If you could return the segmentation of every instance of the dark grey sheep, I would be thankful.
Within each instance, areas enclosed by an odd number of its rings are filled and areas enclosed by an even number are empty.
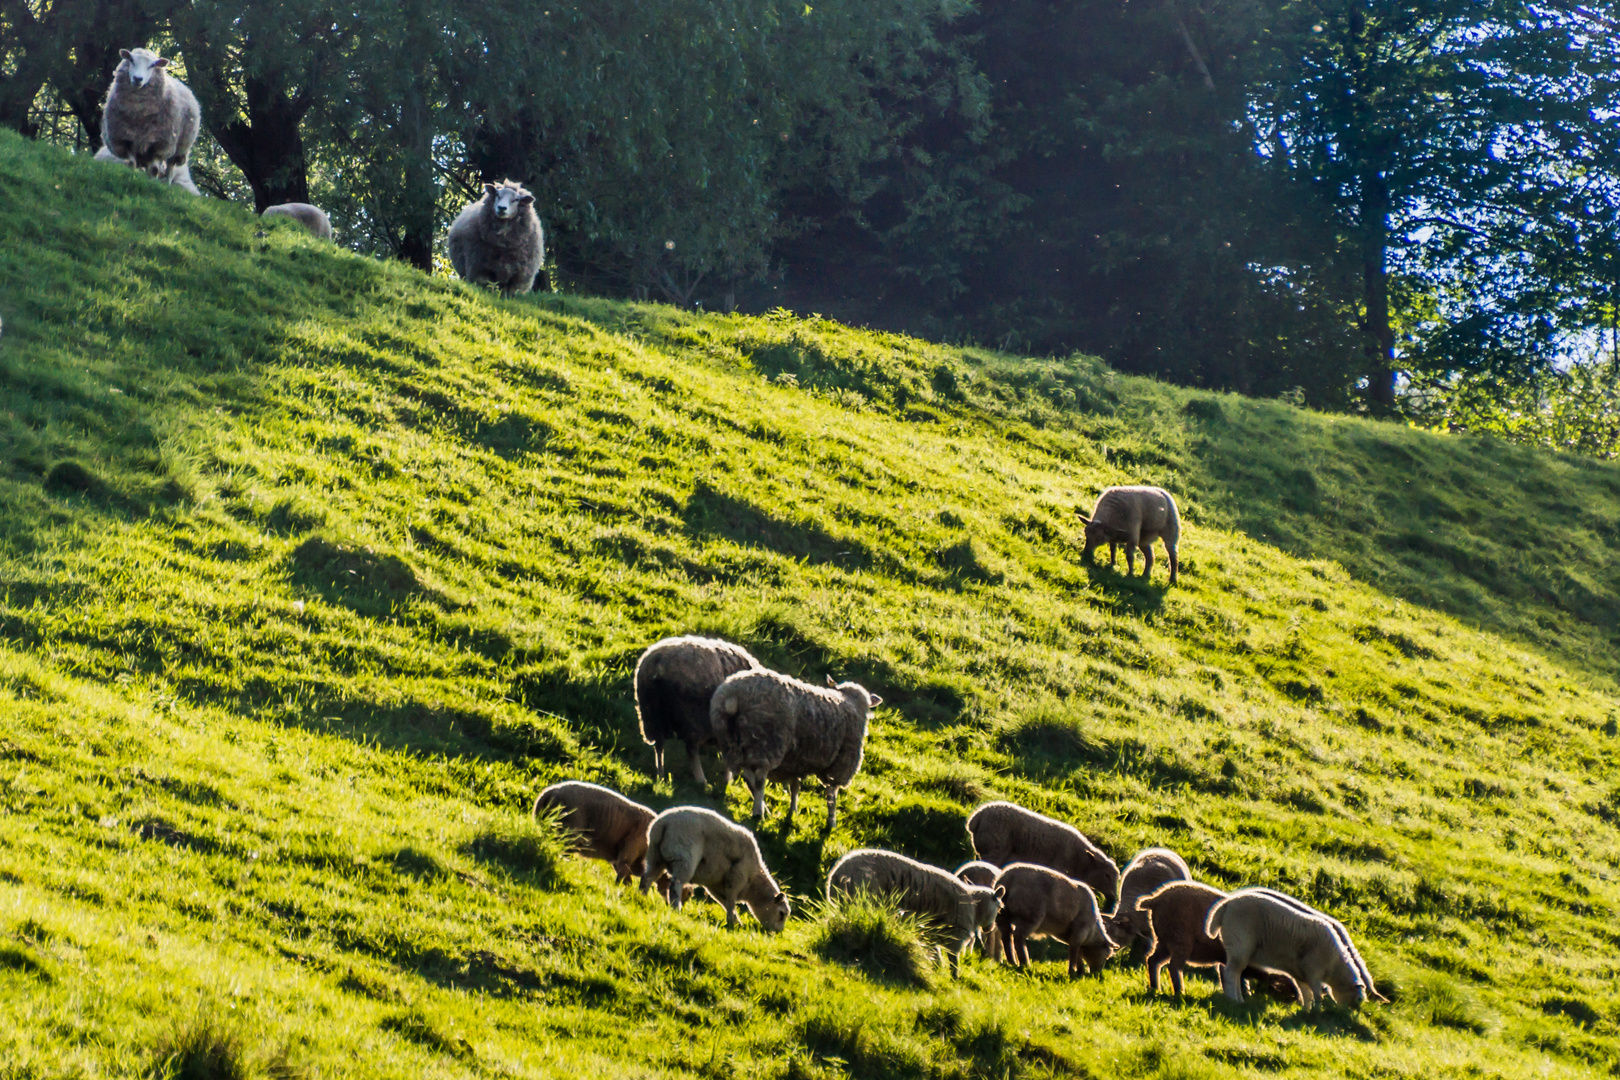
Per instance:
[[[691,636],[664,638],[647,649],[638,661],[634,676],[634,693],[642,737],[654,750],[655,773],[661,777],[665,775],[665,744],[675,738],[684,742],[693,778],[701,785],[708,785],[699,754],[702,748],[718,741],[710,716],[711,697],[727,677],[740,671],[758,669],[760,665],[751,654],[740,646],[722,640]],[[722,787],[729,786],[731,775],[727,770]]]
[[[190,153],[200,130],[200,110],[194,94],[179,80],[166,73],[169,61],[148,49],[120,50],[122,59],[115,72],[103,113],[101,131],[103,146],[108,155],[169,183],[180,182],[191,191],[188,163]]]
[[[467,206],[450,226],[447,245],[451,262],[460,277],[473,284],[494,284],[505,297],[529,292],[544,261],[544,242],[542,226],[534,209],[534,196],[513,180],[505,180],[500,185],[486,184],[483,198]]]

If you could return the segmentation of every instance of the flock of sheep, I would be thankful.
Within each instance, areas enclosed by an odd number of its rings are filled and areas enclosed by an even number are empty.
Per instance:
[[[1160,971],[1167,965],[1178,997],[1185,967],[1219,966],[1224,993],[1241,1002],[1250,977],[1310,1009],[1322,997],[1354,1007],[1378,995],[1365,963],[1342,923],[1285,894],[1258,887],[1229,894],[1193,880],[1186,862],[1165,847],[1143,850],[1121,873],[1115,861],[1073,827],[1015,804],[997,801],[976,808],[965,823],[976,859],[951,872],[888,850],[860,849],[840,858],[826,878],[827,899],[859,892],[892,896],[901,909],[927,920],[940,932],[955,975],[961,953],[977,939],[991,958],[1029,965],[1028,938],[1049,936],[1069,946],[1068,973],[1098,972],[1117,949],[1145,943],[1149,986],[1156,993]],[[818,778],[827,790],[829,830],[836,822],[837,794],[859,770],[870,711],[882,700],[851,681],[824,688],[766,669],[741,646],[720,640],[687,636],[662,639],[644,652],[635,670],[634,691],[643,738],[654,748],[655,770],[663,776],[666,744],[683,741],[695,781],[707,785],[699,754],[716,745],[723,765],[722,789],[739,773],[752,789],[755,821],[763,817],[765,782],[785,783],[790,791],[789,822],[804,778]],[[658,813],[598,784],[568,780],[545,788],[533,804],[536,818],[554,816],[585,854],[611,863],[621,884],[637,877],[643,894],[657,886],[677,911],[699,885],[726,909],[728,927],[737,926],[740,903],[769,931],[781,930],[792,908],[772,876],[750,830],[703,806],[677,806]]]
[[[182,81],[167,73],[169,61],[146,48],[124,49],[110,86],[102,117],[102,146],[95,155],[97,160],[120,162],[195,195],[200,193],[190,174],[189,159],[200,130],[201,113],[196,97]],[[510,180],[498,185],[486,183],[484,198],[467,206],[452,223],[447,242],[449,256],[456,273],[469,282],[495,285],[504,296],[531,291],[544,261],[543,231],[534,207],[534,196]],[[309,203],[295,202],[266,207],[263,216],[285,216],[297,221],[318,238],[331,239],[334,231],[326,213]]]

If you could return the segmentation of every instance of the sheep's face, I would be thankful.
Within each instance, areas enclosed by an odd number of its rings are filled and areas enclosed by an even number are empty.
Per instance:
[[[1335,1002],[1353,1008],[1358,1007],[1368,999],[1366,989],[1356,971],[1349,964],[1341,962],[1328,972],[1326,982]]]
[[[994,927],[1004,902],[1005,888],[997,887],[992,890],[988,890],[977,898],[975,914],[975,924],[979,929],[987,931]]]
[[[129,83],[133,87],[138,89],[160,79],[168,64],[168,60],[147,49],[139,48],[134,50],[121,50],[120,54],[123,59]]]
[[[782,930],[791,912],[791,908],[785,893],[778,892],[771,900],[761,904],[749,904],[752,913],[766,931],[774,933]]]
[[[1070,874],[1073,878],[1086,884],[1108,905],[1112,905],[1117,899],[1119,892],[1119,874],[1117,865],[1105,855],[1098,853],[1087,853],[1079,860],[1080,865],[1073,868],[1076,872]]]
[[[520,186],[508,181],[498,187],[492,184],[486,184],[486,194],[491,198],[494,215],[499,220],[508,220],[517,216],[534,201],[534,197]]]
[[[882,704],[883,700],[880,696],[871,693],[857,683],[851,682],[833,684],[835,688],[851,701],[858,706],[864,705],[866,711],[869,715],[877,707]],[[831,684],[833,679],[829,676],[827,681]]]

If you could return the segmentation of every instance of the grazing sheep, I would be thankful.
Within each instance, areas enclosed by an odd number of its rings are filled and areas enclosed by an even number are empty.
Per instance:
[[[782,674],[761,669],[733,674],[715,691],[711,704],[711,723],[720,740],[728,770],[740,773],[754,795],[754,820],[764,817],[764,787],[767,779],[788,783],[791,798],[785,826],[790,829],[802,778],[814,775],[825,785],[828,809],[827,830],[836,825],[838,791],[852,780],[861,764],[869,714],[883,700],[852,681],[821,688]]]
[[[1256,887],[1244,891],[1268,895],[1324,920],[1332,929],[1352,961],[1362,981],[1369,999],[1387,1003],[1388,999],[1377,991],[1371,973],[1349,933],[1341,922],[1289,895],[1268,888]]]
[[[980,860],[975,860],[963,864],[954,871],[955,876],[963,881],[974,885],[991,886],[1000,872],[1000,868],[990,863]]]
[[[654,748],[655,773],[660,777],[667,775],[664,757],[665,742],[679,738],[686,747],[692,774],[699,785],[708,786],[700,756],[701,748],[717,741],[716,729],[711,725],[710,701],[722,682],[736,672],[760,668],[757,660],[742,647],[725,641],[693,636],[663,638],[648,648],[638,660],[633,680],[637,711],[643,740]],[[722,788],[729,786],[731,774],[727,771]]]
[[[790,912],[789,902],[766,868],[753,833],[712,811],[701,807],[686,806],[671,808],[656,817],[649,828],[647,854],[639,888],[644,895],[666,870],[670,877],[669,904],[680,911],[689,884],[701,885],[726,908],[728,929],[737,927],[736,905],[742,902],[767,931],[780,932]]]
[[[1048,867],[1089,885],[1097,895],[1111,902],[1119,895],[1119,871],[1116,863],[1073,827],[1012,803],[997,801],[979,806],[968,819],[967,828],[974,851],[981,860],[1003,867],[1015,862],[1028,862]]]
[[[1089,886],[1046,867],[1029,863],[1015,863],[1003,869],[996,882],[1004,892],[997,927],[1007,953],[1021,969],[1029,964],[1027,941],[1030,936],[1051,936],[1069,945],[1068,974],[1072,977],[1082,973],[1082,962],[1092,973],[1098,973],[1116,948],[1103,926],[1095,894]]]
[[[1192,880],[1190,870],[1181,857],[1169,849],[1155,847],[1140,852],[1126,868],[1121,877],[1119,898],[1114,913],[1104,918],[1111,939],[1123,946],[1134,939],[1150,944],[1152,932],[1147,913],[1136,908],[1138,899],[1153,893],[1168,882]]]
[[[993,934],[1001,904],[1001,889],[967,883],[945,871],[887,850],[859,849],[840,858],[828,875],[826,890],[829,901],[838,893],[852,893],[860,890],[895,896],[902,910],[937,921],[954,943],[949,951],[952,977],[958,976],[960,952],[980,933]]]
[[[1122,543],[1126,546],[1128,573],[1134,574],[1134,552],[1140,548],[1144,557],[1143,578],[1149,578],[1154,559],[1152,544],[1155,539],[1163,539],[1169,562],[1169,584],[1175,584],[1178,576],[1179,513],[1174,498],[1162,488],[1141,486],[1110,487],[1101,494],[1091,517],[1076,511],[1085,526],[1085,543],[1081,561],[1087,561],[1095,548],[1106,541],[1110,547],[1110,567],[1117,566],[1117,546]]]
[[[295,220],[316,238],[329,240],[333,239],[334,233],[330,220],[324,211],[308,203],[294,202],[275,205],[268,207],[261,213],[261,217],[283,216]]]
[[[1205,934],[1221,939],[1226,959],[1221,975],[1226,996],[1241,1003],[1245,996],[1242,980],[1234,974],[1251,966],[1289,976],[1296,984],[1304,1008],[1310,1009],[1324,995],[1339,1003],[1358,1007],[1368,996],[1360,971],[1331,925],[1302,905],[1263,891],[1246,890],[1235,893],[1215,904],[1209,913]]]
[[[542,226],[533,206],[534,196],[513,180],[505,180],[499,186],[486,182],[484,198],[470,204],[459,214],[450,227],[447,244],[450,259],[459,277],[473,284],[488,283],[495,284],[505,298],[530,291],[544,260],[544,242]]]
[[[560,809],[560,824],[578,836],[581,855],[609,862],[621,884],[642,873],[645,867],[649,827],[656,817],[654,811],[610,789],[586,782],[568,781],[549,786],[539,794],[534,804],[534,815],[538,818],[548,811]]]
[[[178,171],[186,165],[200,128],[200,110],[194,94],[180,81],[167,74],[168,60],[145,48],[119,50],[122,59],[115,72],[103,113],[101,131],[103,145],[111,157],[173,184],[179,181]],[[189,171],[184,174],[185,184],[190,184]]]
[[[166,178],[169,184],[180,188],[191,194],[200,196],[202,194],[193,180],[188,165],[179,165],[169,172]],[[95,152],[93,160],[119,163],[133,167],[132,163],[117,157],[104,145]]]
[[[1159,973],[1168,963],[1174,992],[1179,999],[1183,993],[1182,971],[1188,967],[1224,967],[1226,952],[1221,942],[1207,933],[1206,924],[1210,910],[1229,895],[1206,884],[1188,880],[1171,882],[1136,902],[1136,909],[1149,915],[1152,944],[1146,964],[1150,993],[1157,993]],[[1243,979],[1256,981],[1269,995],[1285,1001],[1296,1001],[1298,996],[1292,980],[1286,976],[1248,968],[1243,971]]]

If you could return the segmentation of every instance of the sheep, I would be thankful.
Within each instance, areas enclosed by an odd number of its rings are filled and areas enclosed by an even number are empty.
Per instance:
[[[1260,970],[1285,974],[1295,981],[1303,1006],[1309,1011],[1322,996],[1357,1008],[1368,996],[1360,971],[1334,929],[1325,920],[1297,902],[1260,890],[1243,890],[1216,903],[1210,910],[1204,933],[1221,939],[1225,954],[1221,983],[1228,998],[1241,1003],[1245,996],[1242,980],[1234,974],[1252,965]]]
[[[1387,1003],[1388,999],[1377,991],[1371,973],[1349,933],[1341,922],[1289,895],[1263,887],[1254,887],[1244,891],[1266,894],[1324,920],[1329,925],[1349,956],[1361,978],[1369,999]]]
[[[1146,849],[1138,854],[1126,868],[1121,877],[1119,899],[1113,913],[1104,919],[1111,938],[1122,945],[1134,940],[1151,943],[1152,933],[1147,913],[1136,908],[1139,899],[1152,893],[1170,881],[1191,880],[1191,873],[1186,863],[1172,850],[1157,847]]]
[[[190,184],[189,170],[181,174],[200,130],[200,111],[196,98],[185,84],[165,72],[170,61],[145,48],[119,50],[122,60],[115,71],[102,116],[101,133],[103,146],[113,159],[124,161],[152,176],[174,183]]]
[[[633,679],[635,699],[642,737],[653,749],[656,776],[667,776],[664,755],[666,741],[679,738],[685,745],[692,774],[698,785],[708,786],[700,756],[701,748],[716,741],[716,733],[711,724],[710,703],[714,693],[725,679],[736,672],[761,668],[757,660],[743,647],[721,640],[694,636],[667,637],[650,646],[638,660]],[[726,772],[721,790],[730,785],[731,773]]]
[[[530,291],[544,260],[544,238],[542,226],[534,209],[534,196],[515,181],[505,180],[500,185],[485,183],[485,196],[464,208],[451,225],[447,244],[450,261],[461,278],[473,284],[493,283],[505,297]]]
[[[193,195],[202,195],[192,178],[189,165],[179,165],[169,172],[166,178],[169,184],[182,189]],[[111,162],[132,166],[133,164],[117,157],[104,145],[96,151],[92,160]]]
[[[1110,546],[1110,567],[1117,567],[1117,546],[1122,543],[1126,546],[1128,573],[1134,574],[1134,552],[1140,548],[1144,557],[1143,579],[1149,578],[1154,560],[1152,546],[1154,539],[1162,539],[1166,548],[1169,565],[1169,583],[1175,585],[1178,577],[1179,512],[1173,496],[1161,488],[1142,486],[1121,486],[1106,489],[1098,499],[1092,515],[1088,517],[1077,509],[1077,514],[1085,525],[1085,545],[1081,557],[1083,562],[1088,561],[1094,548],[1105,542]]]
[[[1103,925],[1095,895],[1090,886],[1044,866],[1028,863],[1014,863],[1002,869],[996,885],[1004,891],[997,927],[1004,949],[1018,967],[1025,968],[1029,962],[1027,941],[1030,936],[1051,936],[1069,945],[1068,973],[1071,978],[1082,973],[1082,962],[1092,973],[1099,973],[1115,948]]]
[[[984,804],[973,811],[966,825],[975,854],[984,861],[1003,867],[1015,862],[1027,862],[1045,866],[1089,885],[1097,895],[1111,902],[1119,895],[1117,864],[1073,827],[1012,803],[998,801]]]
[[[726,908],[728,929],[738,926],[736,904],[743,903],[766,931],[780,932],[791,911],[789,901],[767,870],[753,833],[706,808],[682,805],[660,813],[649,827],[647,853],[640,883],[641,894],[646,895],[660,875],[667,872],[670,878],[668,901],[675,910],[681,910],[689,884],[701,885]]]
[[[836,826],[838,790],[848,785],[860,768],[869,715],[883,700],[854,682],[835,683],[824,689],[776,672],[761,669],[734,673],[721,684],[711,700],[711,723],[721,742],[727,769],[741,774],[754,795],[754,820],[764,817],[764,789],[767,778],[789,784],[790,802],[784,828],[790,828],[803,777],[817,776],[826,787],[828,832]]]
[[[887,850],[861,849],[843,855],[829,872],[825,891],[830,902],[838,893],[852,893],[862,890],[895,896],[902,910],[937,921],[951,942],[950,968],[953,979],[958,976],[960,952],[978,935],[994,933],[1003,890],[967,883],[945,871]],[[943,947],[935,947],[937,956]]]
[[[653,810],[605,787],[580,781],[566,781],[549,786],[540,792],[534,803],[533,813],[537,819],[549,811],[560,810],[559,821],[564,828],[578,835],[581,854],[608,862],[614,869],[619,884],[641,874],[645,867],[649,827],[657,816]]]
[[[984,861],[974,860],[963,864],[954,871],[956,877],[969,884],[993,887],[996,878],[1000,872],[1000,868]],[[1001,959],[1000,938],[994,925],[980,935],[981,948],[985,955],[993,961]]]
[[[311,204],[299,202],[272,205],[261,212],[261,217],[286,217],[296,221],[318,239],[332,240],[334,235],[330,219],[322,210]]]
[[[1209,910],[1229,895],[1201,882],[1188,880],[1170,882],[1148,896],[1136,900],[1136,911],[1148,913],[1152,944],[1146,963],[1150,993],[1157,994],[1159,973],[1168,963],[1174,992],[1179,999],[1183,994],[1182,972],[1187,967],[1224,967],[1226,954],[1221,942],[1205,932]],[[1288,1001],[1296,1000],[1297,994],[1293,981],[1285,975],[1266,973],[1249,967],[1243,971],[1243,979],[1256,981],[1271,996]]]

